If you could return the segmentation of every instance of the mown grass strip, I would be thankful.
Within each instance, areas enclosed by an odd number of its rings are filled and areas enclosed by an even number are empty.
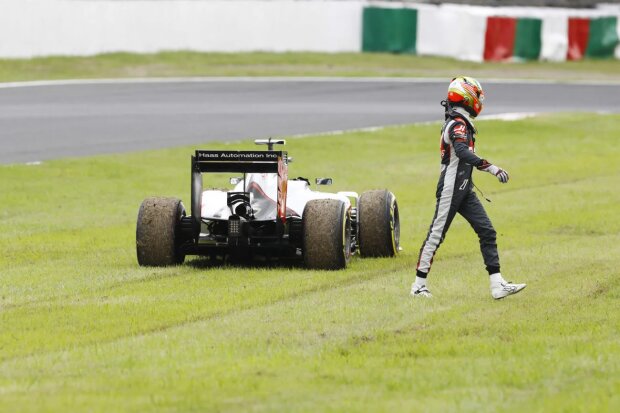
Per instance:
[[[358,53],[203,53],[184,51],[151,54],[111,53],[88,57],[74,57],[62,56],[27,59],[0,59],[0,82],[65,79],[166,77],[187,76],[325,76],[420,77],[453,77],[455,73],[465,73],[472,76],[484,78],[526,78],[530,79],[620,81],[620,60],[587,60],[571,62],[482,63],[468,62],[445,58],[399,54]]]
[[[310,177],[332,175],[335,190],[363,190],[388,186],[400,200],[404,252],[396,259],[355,260],[345,272],[316,272],[297,267],[260,268],[210,265],[205,260],[192,260],[183,266],[163,269],[141,268],[136,265],[134,242],[136,211],[142,199],[150,195],[169,195],[189,199],[187,160],[193,147],[0,167],[0,360],[0,411],[166,411],[500,411],[616,411],[620,405],[620,343],[617,304],[620,294],[620,222],[615,218],[620,196],[615,190],[619,174],[617,137],[620,115],[549,115],[515,122],[479,121],[479,153],[510,171],[512,181],[502,186],[488,174],[475,173],[476,182],[494,202],[485,205],[497,229],[505,277],[529,283],[523,294],[498,302],[491,300],[477,240],[467,223],[457,218],[438,254],[429,280],[435,299],[413,301],[408,295],[418,250],[432,214],[438,167],[438,124],[388,128],[380,131],[288,140],[287,150],[295,157],[291,175]],[[601,135],[613,141],[601,152]],[[324,148],[347,148],[347,155]],[[252,143],[242,142],[238,149],[252,149]]]

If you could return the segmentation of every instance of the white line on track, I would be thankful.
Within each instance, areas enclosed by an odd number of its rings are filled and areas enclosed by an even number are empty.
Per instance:
[[[285,136],[281,136],[287,138],[294,139],[318,136],[327,136],[340,135],[353,132],[374,132],[383,130],[389,128],[393,128],[404,127],[414,125],[423,125],[442,124],[444,120],[437,120],[433,121],[424,121],[400,124],[397,124],[359,128],[340,130],[336,130],[314,133],[304,133]],[[515,121],[538,116],[542,113],[534,112],[515,112],[513,113],[505,113],[482,116],[476,120],[479,121],[494,120],[511,121]],[[228,143],[240,143],[242,140],[234,142],[225,142]]]
[[[328,136],[341,135],[346,133],[365,132],[375,132],[383,130],[387,128],[393,128],[404,127],[414,125],[421,125],[442,124],[442,120],[425,121],[409,123],[366,127],[362,128],[348,129],[311,133],[305,133],[290,135],[283,135],[282,138],[293,139],[299,139],[320,136]],[[542,114],[538,112],[516,112],[512,113],[505,113],[490,115],[484,115],[477,119],[477,121],[497,120],[508,121],[515,121],[538,116]],[[248,139],[239,139],[239,140],[219,142],[226,145],[235,145]],[[20,164],[24,165],[35,166],[42,165],[43,161],[32,161]],[[600,111],[597,114],[610,114],[614,112]],[[19,165],[19,163],[7,165]]]
[[[483,115],[478,118],[477,117],[477,121],[491,120],[514,121],[520,120],[537,116],[541,113],[533,112],[516,112],[514,113],[504,113],[489,115]]]

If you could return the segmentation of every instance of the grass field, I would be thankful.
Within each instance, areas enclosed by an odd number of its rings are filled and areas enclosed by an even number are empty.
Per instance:
[[[0,412],[87,411],[91,412],[206,411],[354,412],[358,411],[481,412],[611,412],[620,411],[620,221],[618,217],[620,173],[620,115],[565,115],[545,116],[513,122],[480,121],[478,153],[511,171],[511,181],[503,186],[488,174],[477,173],[476,182],[493,201],[485,205],[497,229],[505,278],[529,284],[525,292],[498,302],[491,299],[475,235],[459,217],[437,256],[429,279],[433,300],[413,300],[408,295],[418,250],[433,213],[433,197],[438,171],[438,124],[389,128],[379,131],[289,140],[288,151],[295,159],[290,175],[316,177],[332,172],[335,190],[361,190],[389,187],[400,199],[403,253],[395,259],[355,259],[345,272],[325,272],[286,267],[264,268],[214,266],[204,259],[191,259],[183,266],[157,269],[137,267],[135,255],[135,218],[142,198],[152,195],[177,196],[189,200],[189,157],[192,147],[0,167]],[[253,148],[248,141],[233,147]],[[366,173],[369,163],[378,173]]]
[[[482,78],[519,78],[557,80],[620,81],[620,60],[587,60],[574,62],[480,63],[466,62],[445,58],[387,54],[363,53],[335,53],[202,53],[181,51],[150,54],[112,53],[90,57],[49,57],[29,59],[0,59],[0,82],[52,79],[195,76],[363,76],[396,77],[452,77],[459,72]]]

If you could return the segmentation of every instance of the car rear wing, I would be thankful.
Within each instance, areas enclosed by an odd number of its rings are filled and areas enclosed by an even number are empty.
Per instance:
[[[192,170],[195,172],[221,172],[254,173],[277,173],[279,163],[288,161],[287,152],[283,151],[224,151],[202,150],[196,150],[195,154],[192,158]]]
[[[219,172],[228,173],[253,173],[277,173],[278,179],[276,199],[277,216],[282,223],[286,222],[286,204],[288,173],[288,163],[289,159],[286,151],[231,151],[197,150],[191,158],[191,212],[192,226],[194,237],[198,239],[201,228],[201,217],[203,184],[202,173],[215,173]]]

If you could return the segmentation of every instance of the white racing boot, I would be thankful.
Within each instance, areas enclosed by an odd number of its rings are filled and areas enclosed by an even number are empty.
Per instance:
[[[426,286],[427,285],[418,285],[415,283],[413,283],[411,289],[411,296],[416,297],[422,297],[431,298],[432,296],[431,292],[430,292]]]
[[[490,276],[490,286],[491,294],[494,299],[501,299],[509,295],[515,294],[519,292],[525,288],[527,284],[518,284],[514,283],[504,280],[500,273],[495,273]]]

